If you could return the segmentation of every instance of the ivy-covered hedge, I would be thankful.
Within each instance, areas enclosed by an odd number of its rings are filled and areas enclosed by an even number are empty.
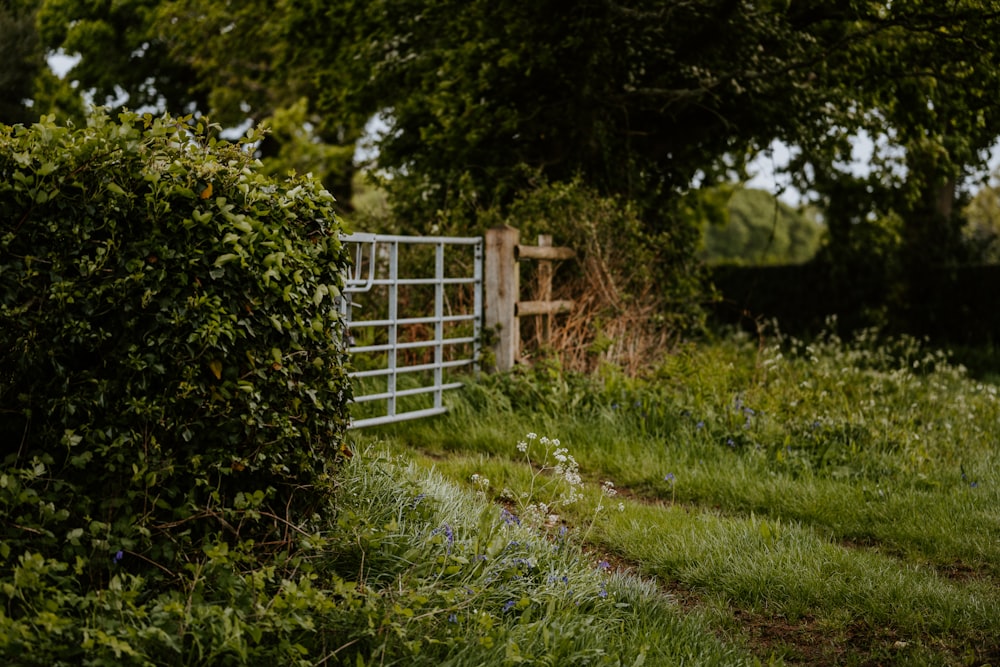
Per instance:
[[[1,655],[10,656],[41,650],[34,633],[45,610],[28,601],[47,585],[84,591],[102,590],[121,573],[143,577],[142,595],[176,586],[211,552],[232,547],[255,557],[287,551],[291,534],[306,532],[314,510],[327,498],[347,422],[345,405],[350,396],[336,299],[347,258],[339,241],[333,198],[310,178],[273,181],[258,173],[250,142],[231,144],[213,139],[218,129],[191,120],[124,113],[115,118],[96,114],[85,128],[62,127],[47,119],[32,126],[0,127],[0,513]],[[59,632],[51,631],[46,641],[58,645]]]

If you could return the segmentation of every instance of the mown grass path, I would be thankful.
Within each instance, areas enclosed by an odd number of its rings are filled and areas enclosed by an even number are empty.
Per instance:
[[[864,336],[848,344],[832,337],[811,345],[785,339],[762,349],[740,340],[689,349],[674,357],[650,379],[640,382],[613,376],[584,380],[531,372],[467,387],[450,415],[436,421],[393,427],[376,436],[473,491],[473,474],[490,480],[489,496],[517,511],[523,490],[533,488],[531,500],[550,503],[549,531],[562,527],[620,571],[652,579],[658,589],[686,613],[697,614],[718,638],[756,660],[808,665],[853,664],[983,665],[1000,663],[1000,481],[997,474],[1000,410],[995,386],[978,382],[940,353],[926,351],[911,340],[880,342]],[[584,497],[561,506],[561,487],[537,487],[554,474],[536,448],[530,463],[516,445],[530,430],[557,439],[579,465]],[[619,491],[613,499],[600,492],[606,479]]]

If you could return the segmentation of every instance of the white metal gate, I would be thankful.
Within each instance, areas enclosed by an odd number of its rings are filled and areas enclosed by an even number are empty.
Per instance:
[[[348,234],[341,239],[353,247],[354,261],[340,304],[348,327],[355,393],[351,429],[444,413],[443,392],[463,385],[451,375],[460,368],[476,369],[482,318],[483,243],[481,237],[424,237],[363,234]]]

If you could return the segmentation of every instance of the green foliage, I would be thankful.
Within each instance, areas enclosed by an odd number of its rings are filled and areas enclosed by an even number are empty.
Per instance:
[[[297,62],[327,63],[315,70],[321,84],[318,109],[369,116],[383,111],[391,129],[380,143],[379,165],[394,171],[393,190],[415,218],[429,218],[437,211],[460,207],[487,208],[508,203],[540,173],[554,183],[578,178],[603,195],[622,195],[636,202],[651,230],[672,232],[683,224],[661,206],[687,188],[699,172],[713,182],[730,168],[725,157],[751,150],[756,139],[788,127],[814,98],[813,89],[795,84],[802,73],[787,64],[805,55],[808,43],[788,17],[768,6],[706,2],[667,7],[656,1],[629,5],[588,1],[567,13],[559,3],[475,2],[409,2],[341,3],[336,10],[309,2],[290,2],[289,31],[299,42],[290,52]]]
[[[988,186],[982,188],[970,201],[964,212],[967,222],[963,230],[963,239],[972,261],[995,264],[1000,263],[1000,187]]]
[[[44,67],[43,51],[34,27],[34,13],[28,3],[20,2],[4,2],[0,7],[0,62],[5,63],[0,70],[0,123],[26,122],[34,117],[32,109],[24,104],[33,97],[35,86],[34,81]]]
[[[466,234],[498,215],[540,182],[568,183],[576,179],[601,196],[621,197],[634,207],[646,233],[665,245],[681,275],[696,252],[702,214],[719,208],[704,191],[741,176],[747,161],[777,139],[794,148],[791,170],[800,191],[816,193],[828,227],[831,255],[849,265],[871,230],[859,227],[887,223],[899,242],[874,261],[895,265],[892,289],[898,302],[919,302],[919,273],[928,265],[952,265],[966,259],[960,231],[967,178],[982,166],[1000,125],[990,92],[998,87],[996,62],[997,0],[796,3],[699,0],[678,5],[649,0],[624,3],[584,0],[568,11],[557,2],[380,0],[374,2],[291,0],[280,2],[206,3],[195,0],[125,0],[108,4],[75,0],[25,0],[25,6],[38,6],[38,33],[45,48],[82,55],[69,80],[101,101],[124,91],[131,106],[154,104],[175,112],[199,111],[230,125],[271,118],[276,131],[258,147],[268,169],[313,171],[347,208],[352,184],[353,150],[368,120],[377,115],[389,125],[376,148],[398,224],[409,230]],[[868,136],[875,146],[869,177],[850,172],[852,137]],[[34,85],[37,96],[52,95],[50,78]]]
[[[520,229],[523,242],[532,243],[538,234],[551,234],[556,244],[572,247],[578,254],[577,260],[567,265],[566,270],[575,271],[579,281],[565,298],[597,300],[591,318],[612,318],[628,310],[631,306],[655,303],[646,326],[677,331],[697,327],[701,315],[698,304],[703,295],[703,275],[699,264],[689,251],[697,241],[696,222],[681,205],[660,213],[662,217],[671,216],[675,223],[670,230],[652,231],[639,208],[625,198],[602,195],[578,179],[567,183],[545,183],[522,193],[509,207],[505,222]],[[575,338],[574,345],[589,345],[590,337]]]
[[[721,224],[707,222],[703,228],[704,257],[709,263],[730,262],[753,264],[798,264],[810,260],[818,249],[823,227],[803,213],[795,210],[766,191],[758,190],[738,189],[733,192],[729,202],[727,219]]]
[[[273,181],[261,175],[246,146],[215,141],[216,127],[189,120],[121,113],[116,120],[98,112],[85,128],[55,125],[50,118],[30,127],[0,127],[0,440],[5,443],[0,480],[3,545],[0,574],[8,589],[7,621],[34,624],[60,609],[138,605],[165,585],[183,582],[196,595],[204,569],[286,549],[290,529],[302,530],[329,492],[331,469],[346,428],[347,383],[337,297],[346,258],[338,237],[332,197],[313,180]],[[38,648],[27,634],[6,634],[8,655]],[[176,601],[165,612],[183,625],[184,604]],[[40,602],[51,588],[60,590],[50,610]],[[16,584],[28,576],[32,586]]]
[[[525,430],[560,434],[559,447],[570,449],[584,482],[582,500],[558,509],[571,534],[587,531],[597,501],[593,483],[612,478],[625,511],[600,513],[588,535],[596,552],[604,551],[684,601],[685,614],[709,613],[718,632],[762,660],[782,657],[794,664],[861,664],[882,655],[886,664],[979,664],[991,661],[1000,629],[1000,597],[997,586],[1000,541],[994,540],[1000,499],[995,444],[1000,433],[1000,389],[973,377],[947,354],[911,337],[887,337],[869,329],[848,340],[830,332],[809,341],[765,332],[760,338],[739,334],[681,347],[642,379],[606,369],[598,376],[519,373],[515,382],[493,378],[455,395],[456,409],[447,417],[383,432],[407,451],[424,450],[426,464],[454,479],[467,481],[473,471],[488,476],[492,488],[528,489],[540,466],[534,453],[529,466],[510,441]]]
[[[127,0],[111,3],[98,3],[81,0],[35,0],[38,10],[36,18],[40,40],[47,49],[80,56],[80,61],[70,70],[69,79],[79,81],[80,91],[90,91],[99,105],[119,98],[125,93],[132,108],[166,105],[174,113],[190,111],[192,105],[205,111],[205,99],[190,68],[169,56],[167,45],[152,28],[159,0]]]

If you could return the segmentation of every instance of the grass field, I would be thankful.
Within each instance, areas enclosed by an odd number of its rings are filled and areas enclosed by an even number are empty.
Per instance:
[[[403,623],[399,641],[422,641],[442,664],[633,664],[1000,665],[1000,498],[997,455],[1000,438],[1000,403],[997,385],[974,377],[960,365],[911,339],[882,340],[869,330],[846,342],[830,334],[812,343],[774,336],[762,341],[737,335],[683,348],[640,381],[609,369],[591,378],[567,376],[545,365],[506,376],[481,378],[456,394],[448,416],[355,433],[353,471],[386,469],[385,479],[408,480],[410,492],[386,494],[400,507],[426,496],[425,515],[410,527],[420,540],[404,554],[384,544],[365,552],[367,578],[391,581],[405,600],[423,589],[428,618],[446,619],[436,625]],[[420,568],[443,557],[441,580],[430,580]],[[344,498],[377,497],[368,487],[353,487]],[[379,554],[392,564],[390,575],[379,575]]]

